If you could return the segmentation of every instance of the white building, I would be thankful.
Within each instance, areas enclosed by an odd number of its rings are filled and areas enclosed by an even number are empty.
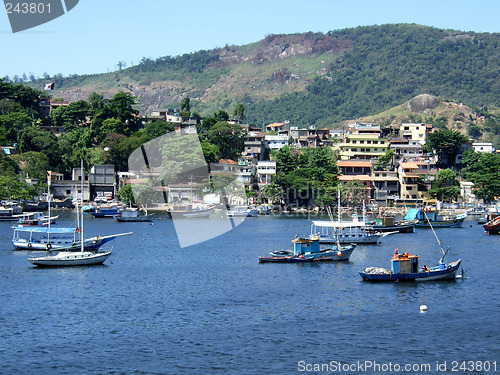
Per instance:
[[[495,148],[493,144],[494,143],[473,143],[472,145],[475,152],[486,153],[493,153],[495,152]]]
[[[268,144],[269,148],[272,150],[278,150],[285,146],[289,146],[289,137],[286,135],[265,135],[265,140]]]
[[[272,161],[258,161],[257,168],[257,176],[259,185],[264,185],[270,183],[272,179],[276,174],[276,162]]]

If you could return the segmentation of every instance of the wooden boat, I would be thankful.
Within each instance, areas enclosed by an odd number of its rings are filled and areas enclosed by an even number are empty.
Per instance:
[[[431,228],[440,246],[442,255],[437,266],[429,268],[425,265],[419,269],[419,257],[416,255],[411,255],[407,252],[403,253],[399,253],[397,248],[391,260],[391,270],[375,267],[368,267],[362,272],[360,272],[360,276],[367,281],[383,282],[390,281],[425,281],[449,279],[454,279],[461,264],[461,260],[445,264],[444,259],[450,249],[450,247],[445,251],[441,242],[438,238],[435,232],[432,223]]]
[[[388,216],[384,215],[376,218],[375,224],[370,228],[375,232],[389,232],[408,233],[412,233],[415,231],[415,227],[417,223],[417,220],[404,220],[396,221],[394,216]]]
[[[461,263],[460,259],[454,262],[446,264],[441,259],[436,267],[429,268],[425,266],[419,269],[418,262],[419,257],[415,255],[405,254],[395,254],[391,261],[391,270],[375,267],[369,267],[360,273],[363,280],[370,281],[427,281],[434,280],[451,279],[455,278]]]
[[[111,255],[111,251],[103,252],[98,252],[82,251],[78,252],[62,251],[55,255],[28,258],[28,261],[34,265],[41,267],[50,267],[73,266],[79,266],[96,265],[101,264]]]
[[[496,235],[500,234],[500,216],[497,216],[495,217],[483,225],[484,228],[487,233],[491,235]]]
[[[127,208],[122,211],[120,215],[113,216],[115,220],[121,222],[148,222],[152,221],[152,216],[155,214],[144,214],[143,215],[142,210],[135,208]]]
[[[341,261],[348,260],[357,245],[353,244],[345,246],[336,246],[329,248],[321,248],[319,242],[319,238],[309,239],[311,238],[296,238],[291,242],[294,244],[293,251],[290,252],[282,250],[278,252],[271,252],[269,256],[259,256],[259,262],[278,262],[283,263],[298,262],[302,263],[306,262],[325,261]]]
[[[467,215],[466,213],[458,215],[450,214],[445,214],[437,210],[430,208],[424,209],[410,209],[404,218],[405,220],[409,220],[418,219],[416,226],[422,228],[430,228],[431,224],[435,228],[456,228],[461,227]]]

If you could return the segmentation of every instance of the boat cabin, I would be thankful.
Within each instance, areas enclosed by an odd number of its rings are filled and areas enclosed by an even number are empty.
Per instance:
[[[393,274],[402,274],[417,273],[419,272],[418,265],[418,256],[405,253],[400,254],[396,253],[391,260],[391,270]]]
[[[292,241],[294,245],[294,255],[299,256],[297,255],[301,255],[313,253],[320,253],[320,251],[319,238],[296,238]]]

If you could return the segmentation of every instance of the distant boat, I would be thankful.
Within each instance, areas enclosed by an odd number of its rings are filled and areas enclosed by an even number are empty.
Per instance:
[[[167,210],[167,214],[172,218],[176,219],[177,218],[208,218],[214,211],[214,207],[212,206],[198,205],[187,204],[183,205],[170,205]]]
[[[228,217],[255,217],[259,215],[259,210],[255,208],[251,208],[247,206],[236,206],[231,209],[228,209],[226,213]]]
[[[16,206],[10,206],[8,207],[0,206],[0,222],[5,221],[17,221],[25,217],[31,215],[29,214],[23,214],[21,208]]]
[[[136,208],[127,208],[122,211],[120,215],[113,216],[115,220],[121,222],[149,222],[151,221],[154,214],[150,214],[148,215],[147,213],[143,214],[141,209]]]
[[[41,212],[36,212],[22,217],[17,223],[18,226],[42,226],[44,225],[55,224],[56,219],[60,216],[51,216],[45,215]]]
[[[371,229],[375,232],[391,232],[408,233],[412,233],[415,231],[415,227],[417,223],[417,220],[404,220],[396,221],[394,216],[383,215],[376,218],[375,224],[373,224]]]
[[[362,221],[356,219],[350,222],[340,221],[312,221],[310,238],[318,237],[321,244],[334,244],[338,242],[342,244],[348,244],[352,243],[359,244],[377,244],[382,236],[392,233],[376,233],[367,225]]]
[[[415,209],[410,209],[404,218],[405,220],[409,220],[418,219],[416,226],[422,228],[430,228],[431,224],[435,228],[456,228],[461,227],[467,215],[466,213],[458,215],[450,214],[446,214],[442,212],[435,209],[425,208],[427,209],[417,209],[413,208]]]
[[[338,245],[330,248],[321,248],[319,244],[319,238],[295,238],[293,241],[293,251],[283,251],[271,252],[269,256],[259,256],[259,262],[278,262],[283,263],[298,262],[302,263],[306,262],[327,261],[341,261],[348,260],[357,245],[353,244],[345,246]]]
[[[491,235],[496,235],[500,234],[500,216],[497,216],[492,219],[484,224],[483,226],[486,232]]]
[[[123,209],[122,205],[115,203],[113,204],[106,204],[95,207],[97,208],[93,211],[91,211],[91,215],[97,218],[112,218],[117,215],[120,215],[123,210]]]

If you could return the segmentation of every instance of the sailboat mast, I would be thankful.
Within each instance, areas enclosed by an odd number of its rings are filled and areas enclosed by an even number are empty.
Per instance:
[[[83,214],[83,181],[84,177],[83,166],[83,159],[81,159],[81,200],[82,208],[80,212],[81,217],[80,221],[81,223],[80,236],[81,248],[81,252],[85,251],[84,250],[84,233]]]

